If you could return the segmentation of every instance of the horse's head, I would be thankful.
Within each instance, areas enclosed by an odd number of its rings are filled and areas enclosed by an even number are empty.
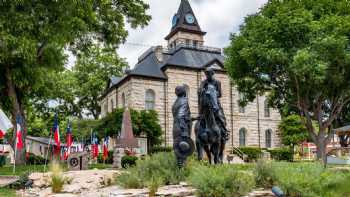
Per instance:
[[[210,84],[209,83],[205,92],[205,98],[207,102],[208,107],[209,107],[215,111],[217,111],[219,108],[217,93],[216,88],[212,85]]]

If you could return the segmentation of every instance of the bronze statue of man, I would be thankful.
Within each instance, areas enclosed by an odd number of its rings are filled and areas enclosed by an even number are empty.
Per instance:
[[[221,134],[223,138],[224,141],[228,141],[229,133],[226,127],[226,119],[223,110],[222,106],[219,99],[222,95],[221,86],[221,82],[215,79],[214,76],[215,73],[213,68],[209,67],[205,70],[206,79],[202,81],[199,90],[198,94],[198,98],[201,99],[201,97],[202,93],[206,91],[208,87],[208,85],[210,85],[214,86],[217,92],[217,95],[218,109],[214,109],[214,113],[215,119],[217,123],[220,128]],[[199,114],[201,117],[202,112],[201,105],[199,105]]]
[[[177,95],[177,99],[173,105],[172,110],[174,122],[173,123],[173,139],[174,141],[173,146],[179,168],[183,166],[185,162],[187,157],[193,153],[194,149],[194,144],[191,138],[191,131],[192,125],[191,114],[186,93],[186,88],[183,84],[182,86],[177,86],[175,90],[175,94]]]

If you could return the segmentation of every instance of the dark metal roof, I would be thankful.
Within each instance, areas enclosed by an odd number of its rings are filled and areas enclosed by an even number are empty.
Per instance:
[[[178,19],[176,25],[173,26],[170,33],[167,35],[165,39],[168,40],[173,35],[177,32],[181,30],[182,31],[187,31],[193,33],[201,34],[202,35],[206,34],[206,33],[202,31],[198,22],[188,0],[181,0],[181,3],[179,8],[176,14],[175,15]],[[186,23],[186,19],[185,19],[187,14],[192,14],[194,17],[194,22],[195,23],[191,24]]]
[[[134,67],[128,74],[129,75],[133,75],[151,77],[163,79],[166,79],[166,77],[164,73],[162,72],[160,68],[162,64],[163,63],[159,62],[156,56],[154,51],[152,52]]]
[[[111,87],[118,83],[119,83],[119,81],[123,78],[115,76],[111,76],[110,79],[109,83],[109,87]]]

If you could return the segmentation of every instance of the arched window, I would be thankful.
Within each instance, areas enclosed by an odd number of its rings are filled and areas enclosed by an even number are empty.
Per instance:
[[[122,103],[122,107],[125,108],[126,106],[126,98],[124,93],[122,93],[122,99],[121,97]]]
[[[265,131],[265,142],[266,148],[271,148],[272,140],[272,131],[273,130],[269,129]]]
[[[240,100],[241,102],[244,98],[243,94],[239,93],[238,108],[239,106],[239,113],[245,113],[245,107],[244,107],[240,105]]]
[[[186,84],[184,84],[184,86],[186,90],[186,97],[189,98],[190,96],[190,89],[188,85]]]
[[[108,107],[107,102],[108,102],[107,100],[105,104],[104,102],[103,109],[104,107],[103,111],[104,109],[104,114],[107,114],[108,112]]]
[[[114,107],[114,103],[113,99],[110,100],[111,105],[111,109],[113,112]]]
[[[270,110],[267,98],[264,102],[264,116],[266,117],[270,117]]]
[[[241,147],[246,146],[246,135],[247,133],[245,128],[241,128],[239,131],[239,146]]]
[[[149,89],[147,91],[146,89],[145,100],[145,109],[148,110],[154,110],[155,108],[155,92],[153,90]]]

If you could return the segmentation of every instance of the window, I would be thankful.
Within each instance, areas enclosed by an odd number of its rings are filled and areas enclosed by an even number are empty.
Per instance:
[[[145,109],[148,110],[154,110],[155,106],[155,94],[153,90],[149,89],[146,91],[145,100]]]
[[[273,130],[269,129],[265,131],[265,142],[266,148],[271,148],[272,140],[272,131]]]
[[[122,93],[122,99],[121,97],[122,101],[122,107],[125,108],[126,106],[126,100],[125,95],[126,94]]]
[[[240,103],[243,99],[244,101],[244,97],[243,94],[239,93],[238,108],[239,106],[239,113],[245,113],[245,107],[241,106]]]
[[[239,131],[239,146],[241,147],[246,146],[246,133],[247,133],[245,128],[241,128]]]
[[[198,41],[194,40],[193,42],[193,46],[196,47],[197,47],[198,43]]]
[[[113,112],[114,106],[114,101],[112,100],[110,100],[111,105],[111,109]]]
[[[186,39],[186,46],[189,46],[190,44],[190,40],[188,39]]]
[[[267,98],[264,103],[264,116],[266,117],[270,117],[270,110]]]
[[[104,110],[104,114],[107,114],[108,112],[108,106],[106,102],[105,104],[103,106]],[[105,101],[107,102],[109,101]]]

